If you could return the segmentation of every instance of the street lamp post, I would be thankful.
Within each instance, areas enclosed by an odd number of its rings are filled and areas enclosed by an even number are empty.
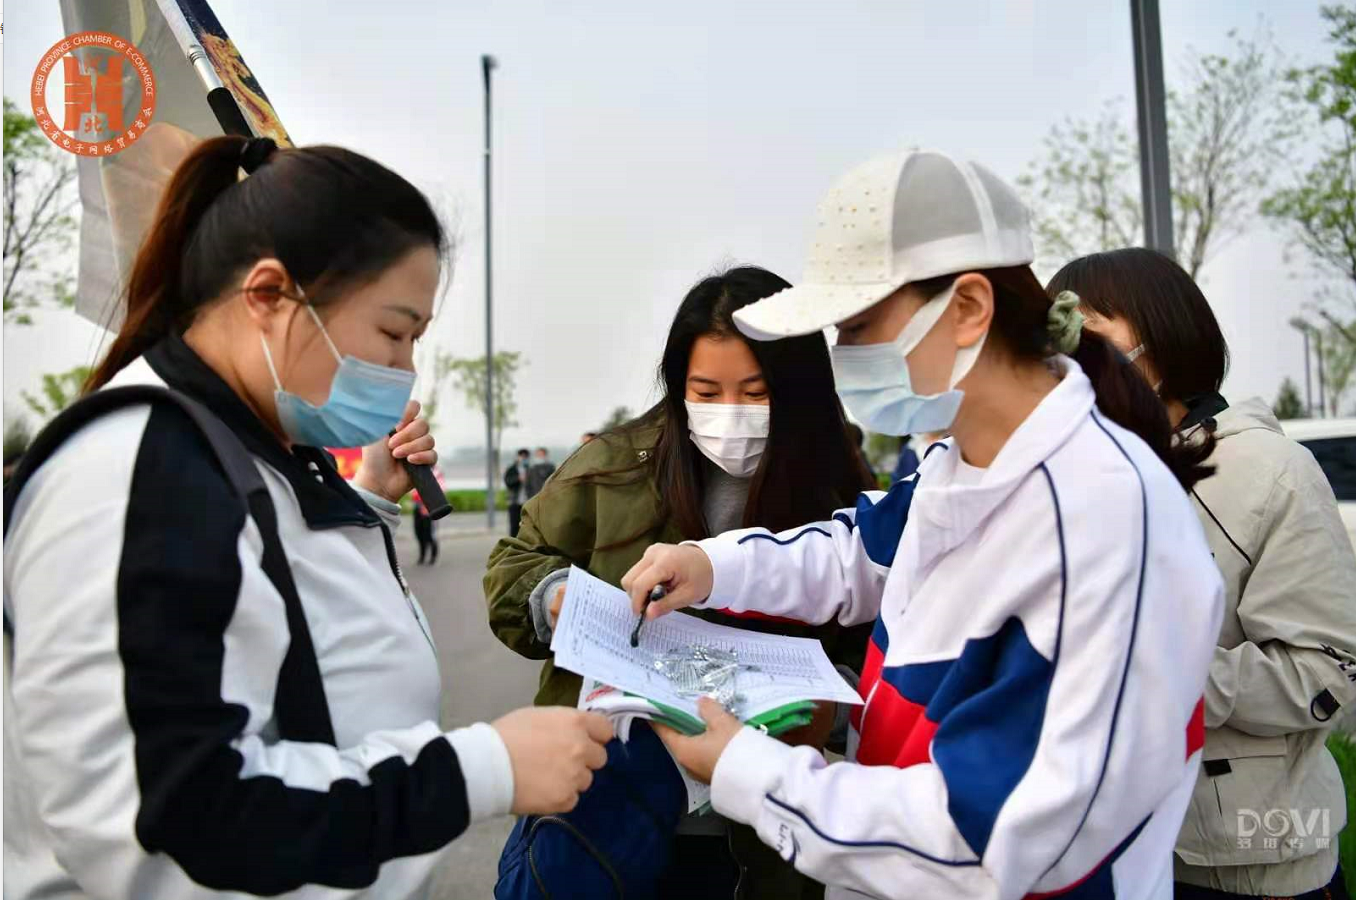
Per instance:
[[[1311,386],[1312,386],[1310,361],[1310,341],[1312,326],[1301,317],[1296,317],[1290,319],[1288,324],[1303,335],[1304,341],[1305,387],[1305,408],[1307,417],[1313,418],[1314,414]]]
[[[1316,352],[1316,367],[1318,379],[1319,399],[1319,418],[1327,418],[1325,389],[1324,361],[1322,332],[1314,328],[1313,333]]]
[[[1305,321],[1302,316],[1294,316],[1289,325],[1304,336],[1304,411],[1312,420],[1314,416],[1314,397],[1309,366],[1309,343],[1312,338],[1318,343],[1318,406],[1323,407],[1323,340],[1317,329]],[[1318,413],[1322,416],[1322,408]]]
[[[1313,417],[1312,389],[1311,380],[1310,355],[1310,336],[1308,330],[1304,328],[1303,333],[1304,339],[1304,350],[1305,372],[1306,381],[1305,384],[1305,398],[1306,410],[1309,417]]]
[[[495,525],[498,461],[494,438],[493,348],[492,313],[492,223],[491,164],[492,160],[491,73],[497,66],[497,60],[492,55],[481,55],[484,90],[484,195],[485,217],[484,231],[485,251],[485,393],[486,447],[486,493],[487,527],[493,531]]]
[[[1158,0],[1131,0],[1132,30],[1134,54],[1140,165],[1146,246],[1175,259],[1172,215],[1165,96]]]

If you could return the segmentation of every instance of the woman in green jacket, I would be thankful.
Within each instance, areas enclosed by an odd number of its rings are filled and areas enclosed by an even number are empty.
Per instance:
[[[755,267],[740,267],[700,281],[683,300],[671,328],[659,372],[665,398],[638,420],[600,436],[578,450],[524,509],[519,535],[501,540],[491,553],[485,584],[491,629],[504,644],[525,657],[545,660],[537,704],[576,704],[581,678],[553,666],[548,645],[569,566],[576,565],[615,585],[652,543],[694,540],[734,529],[758,526],[776,531],[830,516],[835,510],[854,505],[859,492],[875,488],[848,428],[835,393],[827,343],[821,334],[764,343],[748,343],[733,326],[733,311],[791,286],[779,276]],[[728,846],[745,873],[746,897],[809,898],[823,893],[741,826],[736,828],[712,815],[682,822],[664,895],[694,897],[720,883],[714,869],[729,869],[711,848]],[[859,672],[870,630],[701,611],[694,614],[737,627],[820,639],[834,662]],[[823,748],[834,711],[821,710],[814,723],[784,739]]]

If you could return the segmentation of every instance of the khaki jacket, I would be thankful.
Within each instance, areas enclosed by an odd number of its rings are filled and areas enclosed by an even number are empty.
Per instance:
[[[1356,701],[1356,557],[1341,523],[1332,489],[1309,451],[1285,436],[1269,407],[1257,398],[1226,409],[1217,418],[1217,448],[1210,461],[1218,470],[1192,491],[1204,530],[1225,582],[1226,604],[1223,626],[1205,690],[1206,739],[1201,774],[1175,850],[1182,861],[1193,866],[1271,865],[1335,850],[1346,816],[1343,787],[1336,764],[1324,743],[1338,714]]]

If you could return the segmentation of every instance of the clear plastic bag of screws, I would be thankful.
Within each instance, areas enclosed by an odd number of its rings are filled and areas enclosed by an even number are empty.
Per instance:
[[[733,713],[737,699],[736,676],[739,666],[734,650],[699,644],[693,644],[654,657],[655,670],[667,677],[677,693],[688,700],[708,695],[716,700],[727,710]]]

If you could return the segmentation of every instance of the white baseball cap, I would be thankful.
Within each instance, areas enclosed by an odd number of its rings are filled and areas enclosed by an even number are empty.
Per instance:
[[[1028,211],[1014,190],[985,168],[933,150],[899,152],[876,158],[854,168],[835,183],[819,206],[814,236],[802,282],[734,312],[739,331],[756,340],[771,340],[817,332],[860,313],[910,282],[981,269],[1030,264],[1034,258]]]

